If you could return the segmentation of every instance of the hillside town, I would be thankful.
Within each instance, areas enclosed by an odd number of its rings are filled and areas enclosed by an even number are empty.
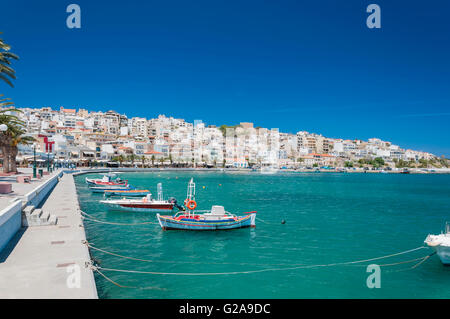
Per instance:
[[[330,138],[318,134],[300,131],[295,134],[283,133],[276,129],[254,127],[253,123],[243,122],[234,126],[223,126],[208,125],[199,120],[189,123],[184,120],[160,115],[156,118],[131,117],[112,111],[98,112],[60,107],[58,111],[46,106],[41,108],[22,108],[13,113],[26,124],[27,134],[35,138],[35,143],[28,145],[19,145],[18,162],[24,164],[31,162],[37,153],[38,161],[43,162],[50,160],[54,163],[70,163],[77,166],[112,166],[117,165],[139,167],[162,166],[187,167],[222,167],[245,168],[268,166],[291,169],[320,167],[325,168],[347,167],[394,168],[412,167],[419,168],[435,168],[448,167],[448,160],[426,152],[404,149],[387,141],[372,138],[367,141]]]

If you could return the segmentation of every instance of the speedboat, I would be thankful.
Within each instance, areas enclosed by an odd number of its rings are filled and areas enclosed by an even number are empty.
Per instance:
[[[128,199],[130,198],[115,199],[101,200],[100,203],[107,205],[110,209],[115,210],[129,211],[138,212],[172,212],[174,207],[179,207],[175,198],[171,198],[168,200],[163,199],[162,187],[161,183],[158,183],[158,195],[157,200],[153,198],[151,193],[148,193],[145,197],[138,199]]]
[[[140,190],[134,189],[132,190],[107,190],[103,193],[107,196],[112,196],[139,197],[145,196],[151,192],[148,190]]]
[[[450,223],[447,222],[445,232],[438,235],[431,235],[431,234],[427,236],[424,242],[435,251],[444,265],[450,265]]]
[[[119,178],[116,178],[114,181],[111,176],[112,175],[104,175],[102,179],[93,179],[85,178],[86,183],[90,186],[103,186],[122,185],[127,185],[128,183],[128,181],[127,180],[123,180]]]
[[[256,211],[245,213],[240,216],[232,214],[226,211],[223,206],[216,205],[212,206],[211,210],[194,210],[197,206],[195,199],[195,184],[192,178],[188,184],[187,197],[184,203],[188,210],[183,212],[178,212],[174,215],[170,216],[163,216],[158,213],[157,216],[158,221],[163,230],[175,229],[182,230],[225,230],[248,227],[255,227],[256,215]]]
[[[90,186],[89,188],[92,192],[97,193],[103,193],[106,191],[126,191],[133,190],[134,188],[128,185],[102,185],[100,186]]]
[[[274,174],[278,172],[278,167],[274,164],[268,164],[270,165],[263,164],[260,169],[260,173],[263,174]]]

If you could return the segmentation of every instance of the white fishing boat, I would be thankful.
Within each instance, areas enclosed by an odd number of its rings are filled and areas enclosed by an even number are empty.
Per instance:
[[[270,164],[270,163],[268,164],[263,164],[260,169],[260,173],[263,174],[273,174],[277,173],[279,169],[278,168],[275,164]]]
[[[171,212],[174,207],[179,207],[175,198],[171,198],[168,200],[164,200],[163,197],[162,186],[159,182],[157,186],[158,190],[158,195],[156,199],[153,198],[151,193],[148,193],[145,197],[138,199],[127,199],[129,198],[115,199],[102,200],[99,202],[108,206],[112,210],[130,211],[137,212]]]
[[[103,175],[102,179],[91,179],[86,177],[85,179],[86,183],[90,186],[98,186],[123,185],[127,185],[128,182],[116,177],[116,175],[112,173],[110,173]]]
[[[438,235],[431,235],[431,234],[427,236],[424,242],[435,251],[444,265],[450,265],[450,223],[447,222],[446,225],[445,232]]]
[[[134,189],[134,188],[128,185],[103,185],[99,186],[89,186],[89,189],[94,193],[103,193],[106,191],[128,191]]]

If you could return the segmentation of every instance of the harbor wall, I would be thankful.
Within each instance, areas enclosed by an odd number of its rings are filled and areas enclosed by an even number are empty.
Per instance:
[[[22,199],[18,198],[0,212],[0,253],[16,233],[18,232],[22,225],[22,209],[28,205],[38,206],[50,193],[58,182],[60,177],[64,174],[61,171],[39,186],[25,195],[24,195]]]
[[[22,223],[21,215],[22,209],[22,203],[19,199],[7,207],[0,212],[0,253],[12,238],[18,231],[21,227]]]
[[[29,206],[27,205],[32,205],[37,207],[48,195],[58,182],[60,177],[64,174],[63,173],[62,171],[52,177],[44,183],[40,185],[35,189],[31,191],[24,196],[22,200],[22,207]]]

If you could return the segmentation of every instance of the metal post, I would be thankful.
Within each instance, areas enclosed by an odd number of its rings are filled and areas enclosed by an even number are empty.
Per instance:
[[[36,161],[36,146],[35,144],[33,149],[34,151],[34,155],[33,170],[33,178],[37,178],[37,174]]]

